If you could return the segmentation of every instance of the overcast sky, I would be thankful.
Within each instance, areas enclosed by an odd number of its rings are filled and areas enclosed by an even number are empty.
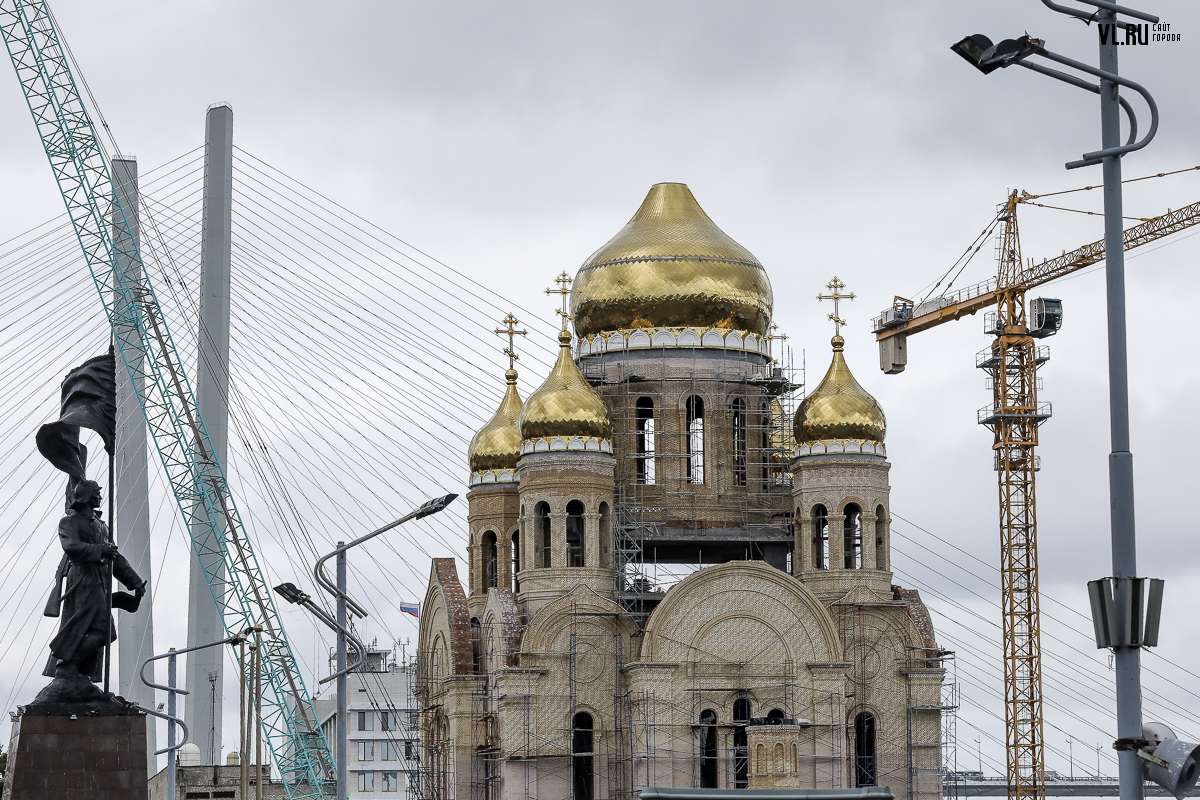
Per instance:
[[[716,223],[763,261],[775,289],[775,318],[816,384],[828,363],[830,327],[815,296],[836,273],[858,297],[843,308],[849,365],[887,411],[893,510],[997,564],[996,499],[990,433],[975,424],[975,411],[990,400],[973,355],[987,344],[980,315],[911,339],[908,371],[898,376],[881,375],[868,320],[897,295],[912,297],[941,275],[988,222],[1010,188],[1040,193],[1100,182],[1099,168],[1067,173],[1062,164],[1100,145],[1097,97],[1017,68],[983,77],[947,49],[961,36],[979,31],[998,39],[1028,31],[1056,51],[1091,63],[1096,58],[1096,30],[1052,13],[1036,1],[818,4],[814,2],[536,3],[93,3],[59,0],[54,12],[121,147],[147,169],[202,144],[205,106],[227,100],[235,110],[235,140],[244,148],[511,300],[554,317],[541,291],[562,269],[571,273],[628,220],[653,182],[684,181]],[[1200,239],[1181,235],[1175,243],[1128,261],[1131,385],[1141,574],[1168,578],[1162,652],[1180,664],[1194,663],[1200,623],[1189,610],[1200,599],[1195,491],[1195,308],[1200,299]],[[1043,588],[1084,613],[1084,582],[1109,573],[1106,455],[1108,451],[1103,276],[1094,270],[1038,292],[1063,298],[1066,318],[1042,377],[1055,417],[1043,427],[1038,493]],[[1121,72],[1153,92],[1163,116],[1155,143],[1124,161],[1126,178],[1198,165],[1200,5],[1163,0],[1152,7],[1182,40],[1121,49]],[[63,208],[12,72],[0,82],[0,241],[60,214]],[[1051,256],[1102,237],[1101,217],[1022,208],[1022,245],[1027,257]],[[1200,173],[1129,185],[1125,213],[1146,218],[1200,199]],[[959,282],[968,284],[995,274],[990,242]],[[1098,191],[1060,198],[1064,206],[1099,211]],[[161,609],[161,631],[183,631],[183,610]],[[1173,696],[1195,708],[1200,682],[1193,677]],[[491,340],[465,348],[502,369]],[[522,373],[526,394],[542,375]],[[1136,99],[1143,132],[1150,120]],[[1002,731],[980,715],[976,725]]]

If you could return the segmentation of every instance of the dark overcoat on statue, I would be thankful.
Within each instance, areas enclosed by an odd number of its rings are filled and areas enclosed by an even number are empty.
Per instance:
[[[51,654],[42,675],[53,677],[59,662],[73,660],[88,630],[108,631],[108,643],[114,642],[117,636],[110,609],[110,582],[108,578],[109,562],[101,560],[104,543],[108,541],[107,526],[89,509],[72,509],[61,519],[58,533],[68,567],[66,571],[66,588],[62,595],[59,631],[50,644]],[[119,552],[111,559],[112,575],[130,590],[141,586],[141,579]],[[94,682],[103,680],[103,649],[99,649],[88,662],[79,664],[80,671]]]

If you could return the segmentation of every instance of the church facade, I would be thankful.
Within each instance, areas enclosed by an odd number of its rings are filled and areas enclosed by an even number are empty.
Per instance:
[[[543,384],[523,402],[510,359],[503,402],[470,445],[468,576],[461,581],[452,558],[435,558],[421,615],[417,692],[422,728],[420,793],[425,797],[480,800],[633,798],[643,787],[782,788],[887,785],[904,798],[940,798],[943,658],[927,611],[916,592],[892,584],[885,413],[850,373],[841,335],[834,335],[829,372],[787,419],[784,402],[795,388],[771,358],[773,297],[766,271],[753,255],[718,228],[683,184],[658,184],[625,227],[585,263],[571,283],[557,361]]]

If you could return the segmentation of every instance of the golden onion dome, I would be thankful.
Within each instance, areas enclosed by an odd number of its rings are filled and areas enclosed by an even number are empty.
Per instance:
[[[519,418],[522,408],[522,402],[516,387],[517,371],[511,368],[505,374],[507,385],[505,395],[496,413],[473,437],[468,450],[468,459],[472,473],[487,470],[515,469],[520,455],[521,441]]]
[[[653,186],[633,218],[610,241],[594,253],[579,270],[573,285],[571,311],[578,336],[630,328],[681,327],[717,328],[766,334],[770,325],[773,300],[772,289],[762,264],[746,249],[720,230],[700,207],[686,184],[663,183]]]
[[[557,437],[594,437],[604,439],[611,439],[611,421],[608,409],[603,399],[585,380],[571,355],[571,334],[565,330],[559,332],[560,351],[557,361],[546,381],[530,395],[519,413],[520,438],[524,440]]]
[[[886,431],[886,418],[878,402],[862,388],[852,374],[843,356],[844,339],[838,334],[832,340],[834,354],[832,363],[820,385],[798,407],[794,422],[794,438],[801,444],[832,440],[861,440],[883,443]]]

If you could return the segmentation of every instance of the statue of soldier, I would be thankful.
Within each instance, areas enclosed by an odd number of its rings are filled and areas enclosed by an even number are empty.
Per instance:
[[[101,489],[95,481],[81,480],[75,487],[70,508],[59,524],[58,535],[65,555],[46,614],[60,617],[59,631],[50,643],[51,654],[42,675],[57,679],[38,697],[44,701],[62,701],[91,699],[100,695],[99,689],[83,683],[103,680],[103,649],[116,639],[116,629],[110,611],[113,604],[128,611],[135,611],[146,590],[146,583],[132,568],[110,540],[108,528],[100,519]],[[118,593],[110,600],[111,580],[113,576],[135,594]],[[65,590],[60,591],[65,576]]]

